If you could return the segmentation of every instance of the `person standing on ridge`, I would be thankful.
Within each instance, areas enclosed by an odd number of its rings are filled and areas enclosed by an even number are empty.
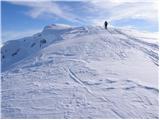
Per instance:
[[[106,20],[104,23],[105,29],[107,29],[108,23]]]

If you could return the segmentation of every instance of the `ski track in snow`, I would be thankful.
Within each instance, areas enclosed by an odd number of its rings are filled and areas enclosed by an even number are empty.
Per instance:
[[[158,118],[158,97],[159,91],[156,85],[158,82],[158,49],[158,45],[139,40],[126,34],[119,30],[114,29],[110,29],[107,31],[99,27],[81,27],[79,28],[72,28],[67,31],[65,28],[65,34],[61,36],[62,40],[45,47],[38,52],[27,57],[23,60],[20,61],[11,68],[2,73],[2,118],[58,118],[56,119],[65,118],[147,118]],[[131,74],[134,70],[135,74]],[[151,70],[147,71],[149,67]],[[140,65],[142,64],[143,68]]]

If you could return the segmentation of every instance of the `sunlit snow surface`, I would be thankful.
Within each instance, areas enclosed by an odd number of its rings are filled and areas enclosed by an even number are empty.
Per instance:
[[[6,56],[2,60],[2,103],[2,118],[158,118],[158,96],[159,92],[158,87],[158,49],[159,49],[157,40],[155,36],[149,37],[146,35],[130,30],[116,29],[110,28],[106,30],[101,27],[83,27],[73,28],[62,26],[51,25],[44,28],[43,32],[30,37],[8,42],[2,47],[2,55]]]

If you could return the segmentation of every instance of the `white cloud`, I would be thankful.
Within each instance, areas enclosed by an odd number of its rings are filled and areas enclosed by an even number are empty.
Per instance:
[[[111,15],[110,20],[119,20],[128,18],[137,19],[141,19],[149,21],[154,22],[158,21],[158,9],[155,9],[153,3],[126,3],[121,6],[123,7],[116,8],[114,8],[116,9],[112,11],[112,17]]]
[[[107,18],[109,21],[125,19],[129,18],[136,19],[140,19],[147,20],[153,22],[157,22],[158,20],[158,1],[156,0],[140,0],[142,1],[136,0],[94,0],[90,2],[94,7],[90,9],[96,10],[94,9],[96,9],[98,13],[103,13],[102,16],[104,15],[105,11],[108,11],[109,15]]]
[[[90,16],[86,16],[86,18],[87,20],[85,20],[79,15],[75,13],[74,9],[69,7],[66,5],[60,6],[55,2],[47,0],[43,0],[35,1],[37,0],[34,0],[30,1],[11,1],[9,2],[13,4],[27,6],[31,8],[27,13],[27,15],[31,16],[33,18],[37,18],[43,16],[48,17],[48,16],[56,18],[54,19],[61,18],[62,18],[72,22],[84,23],[81,21],[87,21],[88,19],[87,18],[92,17],[88,20],[91,21],[94,23],[94,22],[99,20],[101,21],[105,19],[108,19],[109,21],[125,19],[129,18],[136,19],[140,19],[156,22],[158,21],[158,0],[140,0],[142,1],[136,0],[90,0],[86,1],[82,0],[72,0],[73,1],[80,1],[88,3],[89,3],[93,6],[87,6],[86,8],[86,12],[90,12]],[[95,13],[96,14],[97,12],[97,16],[91,16]],[[71,0],[67,0],[70,1],[72,1]],[[57,0],[60,1],[62,0]],[[81,7],[83,6],[78,6]]]
[[[81,21],[77,20],[78,16],[73,13],[70,12],[70,8],[60,6],[54,2],[50,1],[43,1],[45,0],[38,1],[34,0],[32,1],[10,1],[10,3],[18,5],[26,6],[30,8],[31,8],[26,14],[32,17],[33,18],[37,18],[42,16],[45,17],[49,16],[52,17],[57,18],[61,18],[65,19],[69,21],[75,22],[79,22]]]

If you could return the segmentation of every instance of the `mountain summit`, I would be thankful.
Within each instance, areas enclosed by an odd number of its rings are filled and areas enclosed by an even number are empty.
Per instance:
[[[45,27],[42,32],[29,37],[7,42],[3,45],[1,52],[2,66],[2,118],[158,118],[158,59],[158,52],[159,46],[156,38],[148,36],[146,33],[140,33],[133,30],[129,30],[110,28],[107,30],[101,27],[85,26],[87,27],[71,27],[63,25],[54,25],[54,24]]]

